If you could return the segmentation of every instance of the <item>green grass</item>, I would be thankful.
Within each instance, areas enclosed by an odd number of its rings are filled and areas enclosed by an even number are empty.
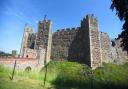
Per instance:
[[[47,76],[46,86],[44,88],[44,80],[43,82],[44,78],[44,71],[40,72],[32,71],[24,71],[18,70],[18,71],[16,70],[14,77],[14,78],[12,81],[10,78],[12,74],[12,70],[4,67],[2,66],[0,66],[0,89],[48,89],[50,87],[52,87],[52,86],[48,80],[50,80],[51,77],[49,76]],[[55,88],[51,88],[53,89]]]
[[[13,71],[2,66],[0,66],[0,89],[124,89],[128,89],[128,64],[121,65],[113,64],[103,64],[103,67],[97,68],[97,69],[92,71],[87,65],[81,64],[75,62],[57,61],[53,61],[49,63],[47,67],[47,75],[46,84],[45,88],[43,87],[44,81],[45,72],[45,68],[41,69],[41,72],[31,71],[26,71],[16,70],[16,72],[13,80],[10,80],[9,76],[11,76],[12,72]]]

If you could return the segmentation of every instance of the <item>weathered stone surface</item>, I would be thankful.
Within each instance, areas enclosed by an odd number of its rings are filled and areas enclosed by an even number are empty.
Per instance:
[[[44,63],[43,65],[42,60],[35,59],[25,58],[20,59],[22,58],[8,58],[10,59],[4,58],[0,58],[0,65],[2,65],[6,67],[8,67],[12,69],[14,68],[15,60],[16,62],[16,71],[18,71],[20,69],[24,71],[27,67],[31,67],[32,70],[40,71],[41,69],[42,67],[43,69]],[[41,63],[41,64],[40,65],[40,63]]]
[[[38,32],[36,33],[34,33],[33,29],[27,26],[26,26],[24,31],[23,38],[22,42],[21,47],[20,57],[23,58],[35,58],[44,60],[45,64],[46,63],[50,61],[51,53],[52,37],[52,31],[51,29],[52,23],[49,19],[47,22],[45,17],[43,20],[44,21],[39,21],[38,26]]]
[[[98,26],[98,22],[97,18],[96,18],[92,15],[88,15],[82,20],[81,21],[81,26],[76,28],[72,28],[60,29],[58,31],[54,33],[53,34],[52,39],[53,37],[52,52],[52,59],[56,60],[60,60],[64,59],[71,61],[75,61],[87,64],[92,67],[95,68],[93,67],[101,66],[102,64],[102,62],[106,62],[123,63],[127,61],[128,61],[128,56],[125,50],[124,52],[120,46],[120,40],[114,40],[114,42],[116,46],[113,47],[110,39],[107,33],[101,32],[99,31]]]
[[[26,51],[26,48],[31,48],[31,46],[33,42],[34,41],[30,39],[34,39],[30,37],[32,36],[30,35],[34,34],[33,28],[29,27],[27,24],[24,29],[23,37],[22,40],[20,52],[20,56],[21,58],[26,57],[26,53],[25,55]]]
[[[60,59],[65,59],[71,61],[76,61],[81,63],[85,63],[92,67],[101,65],[101,58],[100,47],[100,43],[98,27],[98,23],[96,19],[95,18],[88,15],[82,20],[81,21],[81,26],[76,28],[68,28],[59,30],[53,34],[52,54],[52,58],[56,60]]]
[[[34,58],[41,59],[46,63],[50,61],[50,59],[55,60],[63,60],[76,61],[82,63],[84,63],[92,67],[93,68],[95,68],[102,65],[102,62],[106,62],[123,63],[127,61],[128,61],[128,56],[126,52],[127,51],[122,50],[122,47],[120,47],[121,41],[120,39],[111,41],[107,33],[101,32],[99,30],[98,25],[98,21],[96,17],[93,16],[95,15],[88,15],[82,19],[80,25],[80,27],[68,28],[62,29],[58,29],[56,32],[52,33],[52,26],[51,28],[52,23],[50,20],[46,21],[45,17],[43,21],[39,21],[38,26],[38,32],[36,33],[34,33],[32,29],[28,27],[25,27],[25,29],[22,43],[21,50],[21,57],[27,57],[25,56],[29,54],[29,58]],[[34,56],[30,57],[32,56],[30,55],[36,55]]]

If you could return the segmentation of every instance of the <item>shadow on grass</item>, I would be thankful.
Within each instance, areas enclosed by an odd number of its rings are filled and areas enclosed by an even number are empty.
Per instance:
[[[109,82],[105,81],[107,82],[99,81],[99,82],[96,80],[90,80],[92,79],[88,80],[78,79],[72,77],[68,77],[60,75],[56,78],[56,80],[52,82],[55,86],[56,88],[57,89],[128,89],[128,84],[124,84],[120,83],[119,82],[115,83],[108,81]]]
[[[103,68],[97,68],[95,71],[94,69],[91,75],[91,72],[92,70],[88,68],[87,67],[80,70],[80,68],[77,72],[76,70],[74,71],[70,70],[70,66],[68,70],[66,70],[62,69],[59,73],[55,80],[53,81],[52,82],[53,85],[55,85],[55,89],[128,89],[128,76],[127,74],[128,70],[125,68],[125,71],[124,71],[121,69],[125,67],[120,66],[114,65],[108,64],[110,65],[105,65],[105,67]]]

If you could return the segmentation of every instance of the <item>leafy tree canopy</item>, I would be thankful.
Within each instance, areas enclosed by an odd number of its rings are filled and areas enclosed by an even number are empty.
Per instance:
[[[111,9],[116,11],[116,15],[118,16],[121,21],[124,21],[124,23],[122,27],[122,31],[118,38],[121,38],[122,40],[122,44],[121,45],[124,49],[125,50],[128,52],[128,0],[112,0],[112,3],[110,9],[111,7]]]

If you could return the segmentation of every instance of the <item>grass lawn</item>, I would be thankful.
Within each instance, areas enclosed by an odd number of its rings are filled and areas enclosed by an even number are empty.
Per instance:
[[[64,62],[57,61],[53,61],[49,63],[47,69],[48,70],[47,73],[46,85],[44,88],[44,84],[45,68],[40,72],[32,71],[26,71],[16,70],[16,72],[13,80],[10,80],[10,77],[13,71],[2,66],[0,66],[0,89],[128,89],[128,64],[121,65],[113,64],[104,64],[103,67],[97,69],[92,71],[87,65],[81,64],[74,62],[70,62],[62,61]]]
[[[10,79],[12,72],[12,70],[5,68],[2,66],[0,66],[0,89],[55,89],[53,88],[52,88],[51,83],[50,85],[48,81],[46,81],[46,85],[44,88],[44,84],[43,79],[44,81],[43,77],[44,79],[43,75],[44,77],[43,71],[42,73],[38,73],[33,71],[29,72],[22,71],[18,71],[16,72],[13,80]]]

